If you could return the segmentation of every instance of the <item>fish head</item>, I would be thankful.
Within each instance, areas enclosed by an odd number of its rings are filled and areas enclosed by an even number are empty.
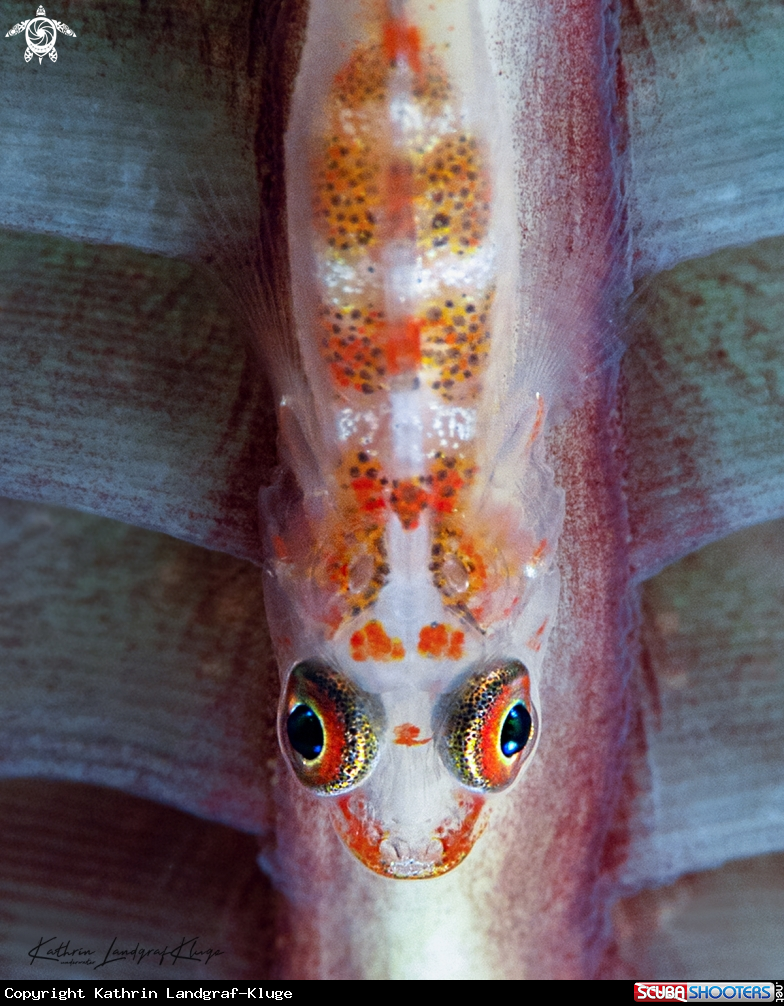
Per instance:
[[[361,678],[321,659],[303,660],[291,668],[281,699],[278,722],[281,746],[298,780],[313,793],[329,800],[333,826],[350,851],[375,873],[399,879],[419,879],[439,876],[460,864],[487,825],[487,800],[511,786],[532,757],[540,733],[528,669],[518,658],[495,658],[486,663],[476,662],[450,674],[446,682],[430,669],[429,682],[423,688],[421,676],[379,689],[379,678],[369,668]]]

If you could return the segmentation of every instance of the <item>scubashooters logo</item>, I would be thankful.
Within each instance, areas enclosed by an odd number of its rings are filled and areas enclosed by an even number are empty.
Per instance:
[[[635,982],[633,999],[637,1002],[650,1002],[666,1000],[683,1002],[754,1001],[774,1002],[774,982]]]
[[[15,24],[6,34],[6,38],[24,31],[27,45],[24,55],[25,62],[30,62],[35,55],[39,57],[39,65],[46,54],[53,63],[57,61],[58,55],[55,45],[58,30],[64,35],[76,37],[75,32],[63,23],[46,17],[46,12],[43,6],[39,6],[34,18]]]

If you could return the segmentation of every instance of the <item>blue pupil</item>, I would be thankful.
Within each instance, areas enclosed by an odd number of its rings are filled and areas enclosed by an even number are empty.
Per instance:
[[[509,712],[503,724],[500,740],[501,751],[505,757],[510,758],[522,750],[528,742],[530,736],[532,723],[531,716],[523,703],[517,703]]]
[[[324,748],[324,735],[322,726],[318,717],[310,707],[305,705],[299,705],[289,714],[287,722],[287,735],[293,749],[307,761],[315,760]]]

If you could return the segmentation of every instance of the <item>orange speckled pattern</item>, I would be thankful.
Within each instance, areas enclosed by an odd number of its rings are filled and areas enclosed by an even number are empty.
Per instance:
[[[371,620],[362,628],[353,633],[350,640],[351,655],[354,660],[360,662],[370,659],[385,662],[402,660],[405,655],[405,650],[400,638],[390,638],[381,622],[377,620]]]
[[[470,459],[460,455],[452,455],[436,450],[431,465],[431,477],[432,481],[431,498],[431,504],[434,510],[439,513],[451,513],[457,509],[461,491],[469,485],[475,473],[475,469]]]
[[[450,289],[438,302],[434,301],[426,307],[422,328],[422,363],[425,381],[446,401],[469,402],[477,399],[481,388],[478,378],[483,369],[490,346],[489,323],[493,297],[490,291],[477,298],[465,292]]]
[[[463,655],[465,636],[463,631],[441,623],[434,623],[430,625],[422,627],[419,637],[418,652],[423,656],[439,659],[459,660]]]
[[[427,507],[429,500],[429,494],[426,487],[427,478],[419,475],[416,479],[402,480],[394,480],[392,492],[390,496],[390,503],[405,529],[414,529],[418,526],[420,513]]]
[[[493,295],[492,285],[480,291],[447,290],[438,302],[412,303],[402,322],[403,331],[426,330],[424,354],[412,353],[410,335],[402,361],[394,359],[402,341],[385,322],[384,253],[390,242],[405,238],[432,262],[447,255],[464,256],[479,250],[489,228],[491,192],[485,152],[478,139],[462,129],[449,103],[454,91],[435,52],[421,43],[417,29],[392,19],[384,25],[382,43],[358,47],[336,76],[326,102],[323,136],[314,142],[312,177],[314,218],[322,259],[357,269],[357,293],[349,299],[345,294],[326,298],[320,312],[325,333],[319,340],[337,395],[388,393],[390,375],[408,373],[410,384],[422,366],[429,372],[422,375],[451,401],[455,385],[465,385],[464,392],[476,396],[490,337],[488,318]],[[395,140],[390,100],[400,85],[395,73],[402,61],[409,63],[408,100],[423,120],[454,116],[454,126],[434,135],[429,131],[403,144]]]
[[[374,243],[381,200],[381,167],[377,155],[366,141],[337,133],[327,143],[322,163],[316,175],[314,218],[329,247],[341,253],[350,253]]]
[[[322,355],[329,368],[333,385],[344,390],[351,389],[364,395],[388,390],[387,364],[384,348],[386,329],[383,310],[371,301],[363,304],[362,309],[353,303],[347,303],[337,308],[322,306],[321,320],[324,333],[321,338]]]
[[[490,191],[488,179],[483,169],[483,156],[476,139],[464,134],[442,139],[418,161],[415,176],[417,231],[418,241],[424,249],[437,249],[447,247],[454,253],[460,255],[478,247],[486,235],[490,217]]]
[[[433,581],[458,614],[464,615],[485,585],[482,538],[469,539],[445,518],[467,516],[468,498],[477,471],[474,412],[480,401],[491,344],[495,289],[489,240],[492,196],[487,148],[460,114],[460,96],[436,52],[418,30],[402,20],[387,17],[378,23],[378,35],[357,46],[334,77],[310,140],[310,177],[317,284],[311,333],[330,388],[335,416],[345,415],[332,494],[337,523],[350,529],[345,535],[328,530],[326,555],[317,559],[318,581],[337,588],[339,604],[330,608],[328,623],[353,617],[373,605],[387,580],[391,561],[383,547],[391,519],[411,533],[424,525],[444,553],[430,565]],[[370,642],[355,646],[356,660],[368,658]],[[407,433],[398,433],[404,395]]]
[[[386,507],[386,498],[385,491],[388,481],[381,469],[381,463],[377,453],[369,448],[345,455],[338,475],[340,491],[351,495],[353,507],[362,513],[376,515]]]

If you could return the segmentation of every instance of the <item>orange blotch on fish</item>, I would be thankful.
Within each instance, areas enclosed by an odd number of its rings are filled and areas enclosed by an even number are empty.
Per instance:
[[[421,61],[421,36],[417,27],[399,18],[390,18],[383,27],[383,48],[386,59],[392,65],[404,60],[415,74],[420,74],[422,70]]]
[[[350,489],[357,507],[362,515],[375,515],[386,507],[385,492],[386,481],[381,471],[378,457],[367,451],[360,451],[346,457],[342,466],[339,485],[342,490]]]
[[[371,620],[363,628],[356,631],[350,638],[351,655],[353,660],[360,662],[370,659],[382,662],[398,661],[403,659],[405,655],[405,650],[401,640],[397,637],[391,638],[387,633],[382,623],[377,620]]]
[[[476,472],[476,468],[472,460],[462,455],[447,455],[440,451],[435,454],[430,466],[430,504],[435,511],[442,514],[450,514],[458,510],[461,490],[470,485]]]
[[[463,631],[442,623],[432,623],[420,630],[418,649],[420,655],[436,659],[444,658],[454,660],[462,658],[464,651],[465,636]]]
[[[370,513],[384,508],[385,504],[383,496],[378,494],[378,486],[375,480],[366,477],[363,477],[352,480],[351,485],[361,509],[366,512]]]
[[[529,446],[532,445],[541,432],[543,424],[545,412],[544,397],[537,393],[537,410],[532,431],[528,442]]]
[[[378,848],[386,836],[382,824],[369,814],[364,799],[351,800],[351,794],[346,794],[335,801],[337,813],[333,810],[332,815],[333,823],[337,832],[351,852],[365,865],[376,873],[386,874]]]
[[[540,564],[546,553],[548,545],[547,539],[542,539],[535,549],[529,561],[531,565],[535,566]]]
[[[419,480],[395,480],[389,497],[390,505],[399,518],[405,530],[414,530],[418,527],[420,514],[428,506],[429,493],[422,485],[423,480],[420,476]]]
[[[416,237],[416,225],[413,211],[412,170],[410,163],[402,158],[395,158],[385,172],[385,195],[383,220],[383,237],[386,242],[403,241],[414,241]]]
[[[442,471],[436,476],[438,480],[434,484],[431,496],[433,509],[441,513],[453,513],[457,508],[457,499],[459,491],[464,487],[465,482],[457,471]]]
[[[390,374],[396,375],[418,370],[421,364],[420,323],[417,319],[408,319],[401,324],[389,327],[387,338],[385,343],[386,361]]]
[[[417,746],[426,744],[432,741],[432,737],[420,738],[420,728],[410,723],[405,723],[399,725],[394,728],[394,743],[405,746]]]
[[[535,652],[537,652],[541,649],[543,635],[550,619],[546,618],[544,620],[530,639],[529,639],[527,644],[529,648]]]
[[[477,839],[484,831],[488,820],[481,818],[485,800],[481,795],[470,793],[461,793],[458,799],[459,805],[464,816],[461,826],[457,828],[450,827],[450,823],[443,823],[436,831],[436,835],[441,841],[444,849],[443,862],[450,864],[439,872],[445,872],[461,862],[470,851]]]

